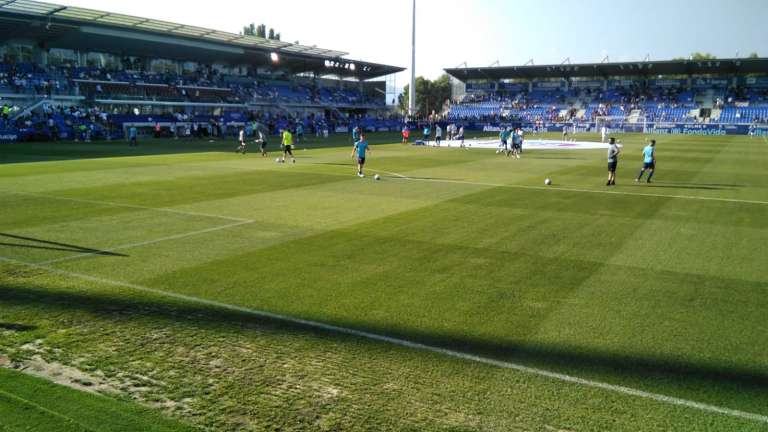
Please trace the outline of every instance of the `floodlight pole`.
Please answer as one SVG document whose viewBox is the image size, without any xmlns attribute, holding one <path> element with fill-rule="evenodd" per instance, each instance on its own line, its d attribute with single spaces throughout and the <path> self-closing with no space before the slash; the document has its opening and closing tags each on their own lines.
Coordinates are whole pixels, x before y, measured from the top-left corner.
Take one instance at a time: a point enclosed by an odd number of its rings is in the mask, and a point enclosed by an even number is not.
<svg viewBox="0 0 768 432">
<path fill-rule="evenodd" d="M 416 0 L 413 0 L 412 29 L 412 53 L 411 76 L 409 95 L 409 99 L 408 114 L 411 119 L 415 116 L 416 106 L 416 73 L 415 69 L 416 65 Z"/>
</svg>

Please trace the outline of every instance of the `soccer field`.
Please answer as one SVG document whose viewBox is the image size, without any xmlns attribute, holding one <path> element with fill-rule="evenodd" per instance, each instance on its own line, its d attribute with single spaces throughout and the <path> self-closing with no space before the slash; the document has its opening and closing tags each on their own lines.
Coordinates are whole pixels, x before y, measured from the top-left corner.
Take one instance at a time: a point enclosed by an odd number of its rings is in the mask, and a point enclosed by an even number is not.
<svg viewBox="0 0 768 432">
<path fill-rule="evenodd" d="M 24 430 L 25 409 L 47 416 L 66 415 L 75 430 L 125 430 L 93 419 L 101 404 L 89 403 L 76 410 L 50 403 L 52 392 L 98 392 L 123 403 L 142 404 L 169 418 L 162 431 L 190 427 L 202 430 L 623 431 L 768 431 L 768 141 L 743 137 L 660 136 L 657 171 L 654 184 L 635 184 L 646 136 L 625 134 L 616 188 L 605 188 L 606 166 L 604 150 L 535 150 L 514 161 L 488 150 L 402 146 L 392 134 L 374 135 L 365 179 L 356 178 L 348 136 L 299 146 L 296 165 L 275 163 L 275 156 L 234 155 L 234 143 L 150 141 L 133 150 L 121 143 L 0 145 L 0 366 L 18 368 L 78 390 L 41 386 L 38 392 L 23 391 L 16 378 L 0 373 L 0 432 Z"/>
</svg>

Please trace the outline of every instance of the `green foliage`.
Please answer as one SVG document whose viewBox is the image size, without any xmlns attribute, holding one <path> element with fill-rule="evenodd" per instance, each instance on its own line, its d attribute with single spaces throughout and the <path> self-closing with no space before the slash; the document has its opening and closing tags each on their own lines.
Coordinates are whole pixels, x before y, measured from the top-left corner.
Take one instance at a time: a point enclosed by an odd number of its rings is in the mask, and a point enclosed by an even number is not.
<svg viewBox="0 0 768 432">
<path fill-rule="evenodd" d="M 715 60 L 718 58 L 711 53 L 707 53 L 695 52 L 691 54 L 691 59 L 694 60 Z"/>
<path fill-rule="evenodd" d="M 248 36 L 254 36 L 264 38 L 266 38 L 266 27 L 263 23 L 257 26 L 253 23 L 243 28 L 242 34 Z"/>
<path fill-rule="evenodd" d="M 760 58 L 759 54 L 757 52 L 753 52 L 747 57 L 751 59 L 756 59 Z"/>
<path fill-rule="evenodd" d="M 439 113 L 445 102 L 451 98 L 451 88 L 450 77 L 446 74 L 444 74 L 436 80 L 432 81 L 423 77 L 417 77 L 416 82 L 416 95 L 417 115 L 423 118 L 430 115 L 434 112 Z M 410 85 L 406 85 L 402 94 L 399 96 L 398 103 L 399 108 L 404 112 L 408 112 Z"/>
<path fill-rule="evenodd" d="M 676 57 L 672 59 L 678 61 L 689 60 L 699 61 L 706 60 L 716 60 L 717 57 L 710 53 L 693 52 L 689 57 Z"/>
</svg>

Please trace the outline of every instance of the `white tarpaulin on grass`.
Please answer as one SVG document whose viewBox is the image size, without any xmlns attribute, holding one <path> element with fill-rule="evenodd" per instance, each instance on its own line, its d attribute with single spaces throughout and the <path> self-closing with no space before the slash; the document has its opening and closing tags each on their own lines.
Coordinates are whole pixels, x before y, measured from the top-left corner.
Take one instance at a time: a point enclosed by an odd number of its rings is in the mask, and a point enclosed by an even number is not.
<svg viewBox="0 0 768 432">
<path fill-rule="evenodd" d="M 608 150 L 608 144 L 596 142 L 584 142 L 576 141 L 576 142 L 557 140 L 535 140 L 525 139 L 523 146 L 523 150 L 593 150 L 597 149 Z M 473 149 L 498 149 L 501 142 L 497 139 L 481 139 L 479 140 L 465 140 L 465 147 Z M 441 146 L 446 147 L 461 147 L 461 141 L 443 141 Z M 429 144 L 434 146 L 434 140 Z"/>
</svg>

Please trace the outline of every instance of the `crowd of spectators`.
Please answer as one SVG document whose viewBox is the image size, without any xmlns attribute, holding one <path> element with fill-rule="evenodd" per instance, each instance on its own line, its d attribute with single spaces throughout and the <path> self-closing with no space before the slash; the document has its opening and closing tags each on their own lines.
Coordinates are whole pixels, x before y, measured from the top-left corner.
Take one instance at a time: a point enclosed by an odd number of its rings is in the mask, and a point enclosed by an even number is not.
<svg viewBox="0 0 768 432">
<path fill-rule="evenodd" d="M 723 120 L 764 122 L 763 110 L 758 107 L 768 107 L 768 90 L 749 89 L 741 87 L 732 88 L 727 91 L 714 88 L 695 90 L 673 85 L 655 87 L 644 81 L 622 86 L 617 86 L 607 90 L 590 88 L 565 90 L 560 88 L 509 93 L 503 91 L 472 93 L 465 95 L 460 102 L 452 105 L 446 115 L 447 119 L 483 121 L 516 120 L 535 122 L 593 122 L 602 117 L 629 117 L 633 115 L 651 122 L 692 122 L 709 121 L 693 113 L 704 107 L 703 97 L 697 98 L 697 93 L 703 95 L 710 93 L 714 95 L 711 106 L 729 113 Z M 748 106 L 759 108 L 749 110 L 735 108 Z"/>
</svg>

